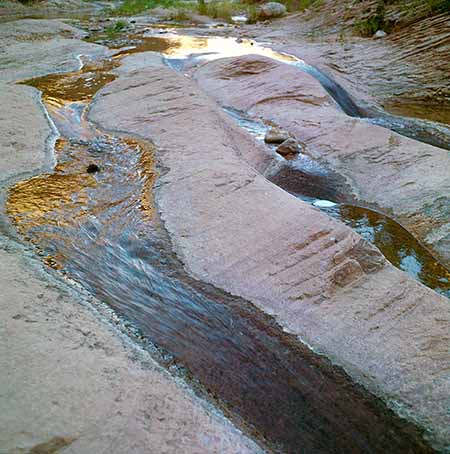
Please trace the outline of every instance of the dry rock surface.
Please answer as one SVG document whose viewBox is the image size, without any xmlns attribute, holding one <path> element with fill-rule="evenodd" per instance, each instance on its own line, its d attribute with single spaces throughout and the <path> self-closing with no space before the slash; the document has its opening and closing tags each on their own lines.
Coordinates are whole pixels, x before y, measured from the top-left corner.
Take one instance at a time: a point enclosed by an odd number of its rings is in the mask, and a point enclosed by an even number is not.
<svg viewBox="0 0 450 454">
<path fill-rule="evenodd" d="M 18 0 L 5 0 L 0 3 L 0 19 L 9 20 L 16 18 L 29 17 L 47 17 L 49 16 L 60 17 L 66 13 L 78 14 L 82 16 L 88 13 L 97 13 L 106 8 L 113 7 L 119 3 L 111 0 L 101 1 L 92 1 L 87 2 L 83 0 L 41 0 L 33 2 L 22 2 Z"/>
<path fill-rule="evenodd" d="M 2 57 L 0 72 L 0 81 L 15 82 L 51 73 L 72 71 L 78 69 L 80 65 L 79 56 L 89 56 L 93 58 L 109 55 L 110 51 L 105 47 L 80 41 L 86 33 L 58 20 L 35 20 L 26 19 L 10 22 L 0 25 L 0 53 Z"/>
<path fill-rule="evenodd" d="M 124 63 L 128 69 L 99 93 L 90 112 L 91 118 L 105 128 L 128 132 L 154 141 L 159 148 L 159 159 L 165 171 L 158 181 L 156 196 L 166 226 L 172 236 L 177 251 L 191 273 L 197 277 L 251 301 L 263 310 L 275 315 L 280 324 L 344 367 L 358 380 L 397 409 L 427 428 L 434 444 L 442 449 L 449 442 L 448 324 L 450 320 L 450 307 L 448 300 L 419 284 L 387 263 L 380 253 L 349 229 L 271 184 L 257 171 L 268 167 L 267 154 L 252 141 L 238 141 L 243 133 L 194 82 L 162 65 L 141 68 L 137 57 L 128 57 Z M 281 79 L 291 80 L 289 71 L 277 78 L 278 65 L 261 60 L 258 64 L 274 72 L 268 80 L 266 71 L 251 76 L 254 91 L 246 90 L 246 75 L 235 79 L 230 76 L 254 56 L 235 60 L 224 60 L 204 66 L 196 75 L 201 87 L 221 101 L 227 99 L 227 104 L 264 114 L 265 104 L 279 122 L 286 117 L 284 126 L 289 132 L 292 126 L 286 118 L 294 113 L 291 104 L 326 110 L 333 122 L 339 115 L 327 96 L 314 81 L 295 73 L 296 85 L 278 86 Z M 312 141 L 301 118 L 297 116 L 303 138 Z M 322 132 L 316 121 L 312 121 L 311 136 Z M 353 122 L 349 127 L 343 118 L 341 127 L 348 126 L 348 135 L 359 126 Z M 384 154 L 379 150 L 369 162 L 383 161 Z M 267 99 L 267 92 L 282 100 L 283 105 Z M 262 94 L 257 87 L 267 82 Z M 143 98 L 150 98 L 152 103 L 142 103 Z M 279 112 L 288 107 L 285 117 Z"/>
<path fill-rule="evenodd" d="M 7 84 L 0 82 L 0 104 L 2 108 L 0 112 L 0 184 L 11 178 L 17 179 L 21 174 L 32 173 L 44 167 L 48 168 L 55 162 L 52 154 L 44 145 L 50 141 L 53 132 L 41 106 L 38 92 L 31 87 Z"/>
<path fill-rule="evenodd" d="M 270 19 L 280 17 L 286 14 L 286 7 L 282 3 L 274 2 L 269 2 L 261 5 L 259 11 L 259 18 L 263 20 L 266 19 Z"/>
</svg>

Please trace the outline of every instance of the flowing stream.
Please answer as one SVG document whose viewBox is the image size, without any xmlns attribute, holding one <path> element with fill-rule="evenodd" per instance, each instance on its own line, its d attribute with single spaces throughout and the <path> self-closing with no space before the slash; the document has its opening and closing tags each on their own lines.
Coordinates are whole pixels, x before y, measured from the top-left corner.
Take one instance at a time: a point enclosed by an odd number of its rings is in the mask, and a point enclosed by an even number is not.
<svg viewBox="0 0 450 454">
<path fill-rule="evenodd" d="M 415 426 L 399 418 L 381 402 L 352 381 L 345 373 L 286 333 L 271 318 L 247 302 L 194 279 L 185 272 L 183 265 L 173 253 L 170 240 L 159 219 L 152 197 L 152 188 L 157 178 L 154 148 L 149 144 L 131 137 L 109 135 L 95 127 L 86 118 L 87 110 L 95 92 L 115 77 L 109 71 L 120 63 L 120 57 L 103 62 L 86 62 L 81 70 L 74 73 L 51 75 L 26 82 L 42 91 L 44 105 L 60 133 L 55 146 L 57 164 L 53 172 L 22 181 L 11 188 L 7 204 L 8 214 L 20 233 L 33 243 L 49 264 L 65 273 L 134 324 L 155 345 L 170 354 L 173 362 L 186 368 L 188 372 L 232 419 L 276 451 L 323 453 L 425 453 L 432 452 Z M 206 44 L 196 47 L 178 42 L 171 64 L 198 48 L 206 59 L 211 51 L 208 39 L 190 37 L 189 42 L 197 39 Z M 133 51 L 156 50 L 168 56 L 172 45 L 163 41 L 151 44 L 147 42 Z M 249 43 L 235 47 L 243 54 L 255 50 Z M 339 217 L 346 220 L 345 210 L 357 209 L 340 206 Z"/>
</svg>

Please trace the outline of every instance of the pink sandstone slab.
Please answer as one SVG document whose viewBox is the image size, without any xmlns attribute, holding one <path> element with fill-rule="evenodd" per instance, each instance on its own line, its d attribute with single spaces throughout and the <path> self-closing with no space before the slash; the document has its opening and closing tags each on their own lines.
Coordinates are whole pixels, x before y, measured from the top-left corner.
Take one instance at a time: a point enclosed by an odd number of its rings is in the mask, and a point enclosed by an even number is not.
<svg viewBox="0 0 450 454">
<path fill-rule="evenodd" d="M 380 253 L 348 228 L 290 195 L 265 179 L 258 171 L 258 163 L 267 159 L 267 154 L 226 116 L 212 98 L 208 96 L 190 79 L 154 62 L 146 70 L 138 63 L 140 55 L 125 59 L 126 68 L 117 79 L 99 92 L 90 111 L 90 118 L 104 128 L 130 133 L 155 142 L 162 171 L 154 191 L 163 220 L 173 240 L 175 249 L 187 268 L 194 276 L 247 299 L 263 310 L 274 315 L 282 326 L 345 368 L 355 378 L 386 401 L 401 414 L 406 414 L 428 429 L 435 445 L 441 448 L 449 443 L 449 335 L 450 305 L 448 300 L 413 280 L 389 264 Z M 303 95 L 319 105 L 327 98 L 321 92 L 318 97 L 314 93 Z M 236 100 L 251 95 L 233 86 L 231 90 Z M 214 81 L 219 96 L 227 80 Z"/>
</svg>

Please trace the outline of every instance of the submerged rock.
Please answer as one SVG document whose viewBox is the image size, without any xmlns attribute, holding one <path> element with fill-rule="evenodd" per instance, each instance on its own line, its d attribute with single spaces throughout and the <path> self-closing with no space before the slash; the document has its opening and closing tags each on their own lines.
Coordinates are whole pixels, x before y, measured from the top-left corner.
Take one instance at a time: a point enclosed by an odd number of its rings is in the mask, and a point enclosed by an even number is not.
<svg viewBox="0 0 450 454">
<path fill-rule="evenodd" d="M 275 127 L 271 127 L 267 132 L 265 136 L 264 140 L 266 143 L 277 144 L 281 144 L 290 138 L 289 133 L 285 131 Z"/>
<path fill-rule="evenodd" d="M 94 164 L 89 164 L 86 170 L 88 174 L 89 173 L 96 173 L 100 171 L 100 169 L 98 165 Z"/>
<path fill-rule="evenodd" d="M 261 19 L 268 19 L 280 17 L 286 14 L 286 8 L 283 4 L 276 2 L 269 2 L 264 4 L 260 6 L 258 17 Z"/>
</svg>

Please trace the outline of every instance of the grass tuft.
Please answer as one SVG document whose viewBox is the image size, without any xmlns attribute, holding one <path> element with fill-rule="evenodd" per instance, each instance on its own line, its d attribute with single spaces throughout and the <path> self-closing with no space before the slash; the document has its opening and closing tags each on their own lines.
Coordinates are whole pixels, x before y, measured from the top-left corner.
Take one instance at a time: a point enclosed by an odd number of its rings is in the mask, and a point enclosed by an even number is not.
<svg viewBox="0 0 450 454">
<path fill-rule="evenodd" d="M 231 22 L 231 18 L 234 13 L 238 12 L 237 6 L 238 5 L 228 0 L 218 1 L 214 0 L 206 4 L 206 15 L 212 18 L 217 19 L 221 19 L 226 21 Z M 200 13 L 200 7 L 199 10 Z"/>
<path fill-rule="evenodd" d="M 167 9 L 172 8 L 189 9 L 189 3 L 185 1 L 181 0 L 125 0 L 120 7 L 114 10 L 115 15 L 121 15 L 125 16 L 138 14 L 150 9 L 161 8 Z"/>
</svg>

